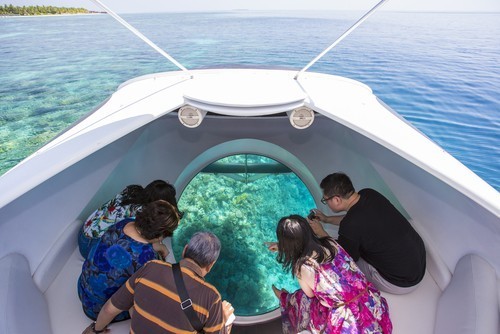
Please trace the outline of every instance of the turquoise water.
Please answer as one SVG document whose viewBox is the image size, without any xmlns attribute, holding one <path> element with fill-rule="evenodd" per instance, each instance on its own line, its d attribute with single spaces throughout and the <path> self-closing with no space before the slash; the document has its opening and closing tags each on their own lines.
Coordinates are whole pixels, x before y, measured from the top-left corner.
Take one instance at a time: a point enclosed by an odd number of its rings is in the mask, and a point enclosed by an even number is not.
<svg viewBox="0 0 500 334">
<path fill-rule="evenodd" d="M 500 93 L 500 14 L 402 13 L 379 12 L 310 69 L 345 76 L 367 83 L 381 99 L 495 188 L 500 190 Z M 0 173 L 3 173 L 102 102 L 123 82 L 139 75 L 176 68 L 107 15 L 92 16 L 11 18 L 0 18 Z M 246 12 L 136 14 L 123 15 L 126 19 L 188 68 L 221 67 L 278 67 L 299 69 L 304 66 L 349 27 L 361 13 L 349 12 Z"/>
<path fill-rule="evenodd" d="M 309 70 L 345 76 L 367 83 L 383 101 L 498 190 L 500 185 L 500 14 L 398 13 L 378 13 Z M 140 75 L 177 69 L 107 15 L 91 16 L 12 18 L 0 18 L 0 175 L 101 103 L 123 82 Z M 275 240 L 275 226 L 280 217 L 294 213 L 305 215 L 314 203 L 308 190 L 294 174 L 260 175 L 218 175 L 203 173 L 195 177 L 183 192 L 178 205 L 187 213 L 173 239 L 174 253 L 179 258 L 183 246 L 195 230 L 209 229 L 221 239 L 223 247 L 220 259 L 207 277 L 235 307 L 237 315 L 260 314 L 277 307 L 277 301 L 270 287 L 272 283 L 289 290 L 297 289 L 297 284 L 288 273 L 284 273 L 262 242 Z M 212 67 L 263 67 L 300 69 L 345 31 L 361 14 L 352 12 L 225 12 L 217 13 L 134 14 L 123 17 L 189 69 Z M 265 158 L 251 158 L 263 162 Z"/>
<path fill-rule="evenodd" d="M 280 218 L 293 213 L 307 215 L 310 209 L 315 207 L 314 200 L 305 185 L 294 173 L 274 174 L 227 174 L 199 173 L 184 190 L 179 201 L 179 208 L 186 213 L 172 239 L 173 250 L 176 259 L 180 259 L 184 246 L 194 232 L 207 229 L 219 237 L 222 247 L 220 256 L 212 270 L 206 277 L 207 281 L 216 286 L 223 298 L 231 302 L 237 315 L 246 316 L 266 313 L 279 307 L 278 302 L 271 288 L 272 283 L 291 292 L 299 288 L 297 281 L 293 279 L 290 273 L 285 273 L 276 260 L 276 253 L 271 253 L 263 243 L 269 241 L 276 241 L 276 225 Z M 257 156 L 249 156 L 248 163 L 256 163 L 275 162 L 271 159 Z M 245 162 L 245 154 L 220 159 L 224 162 Z"/>
</svg>

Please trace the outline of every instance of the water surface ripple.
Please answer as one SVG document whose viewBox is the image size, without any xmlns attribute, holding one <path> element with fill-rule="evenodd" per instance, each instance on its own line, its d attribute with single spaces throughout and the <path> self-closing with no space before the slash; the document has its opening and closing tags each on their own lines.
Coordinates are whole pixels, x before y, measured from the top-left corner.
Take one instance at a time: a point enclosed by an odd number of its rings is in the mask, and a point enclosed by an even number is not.
<svg viewBox="0 0 500 334">
<path fill-rule="evenodd" d="M 375 15 L 314 66 L 310 70 L 346 76 L 368 84 L 381 99 L 495 188 L 500 190 L 500 14 L 402 13 L 379 12 Z M 107 15 L 89 16 L 34 17 L 28 18 L 0 18 L 0 174 L 6 171 L 106 99 L 122 82 L 140 75 L 176 69 Z M 217 66 L 262 66 L 300 69 L 349 27 L 361 13 L 347 12 L 240 12 L 135 14 L 123 15 L 127 20 L 189 69 Z"/>
</svg>

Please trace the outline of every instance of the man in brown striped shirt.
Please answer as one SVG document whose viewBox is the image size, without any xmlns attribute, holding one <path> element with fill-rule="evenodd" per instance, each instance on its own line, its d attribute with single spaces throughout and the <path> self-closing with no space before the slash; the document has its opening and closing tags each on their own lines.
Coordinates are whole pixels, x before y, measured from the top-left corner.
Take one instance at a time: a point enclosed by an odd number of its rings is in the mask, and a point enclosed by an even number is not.
<svg viewBox="0 0 500 334">
<path fill-rule="evenodd" d="M 175 283 L 171 264 L 155 260 L 149 262 L 136 272 L 106 303 L 99 314 L 97 321 L 90 325 L 83 333 L 100 333 L 105 331 L 106 327 L 113 318 L 122 311 L 131 309 L 131 333 L 146 333 L 150 334 L 163 333 L 187 334 L 196 332 L 180 306 L 180 300 Z M 220 241 L 215 235 L 209 232 L 196 232 L 185 247 L 183 253 L 183 258 L 180 262 L 184 282 L 195 312 L 203 325 L 205 333 L 229 334 L 232 325 L 225 326 L 226 320 L 230 317 L 234 310 L 228 302 L 221 300 L 221 296 L 216 288 L 204 280 L 204 276 L 210 272 L 220 253 Z"/>
</svg>

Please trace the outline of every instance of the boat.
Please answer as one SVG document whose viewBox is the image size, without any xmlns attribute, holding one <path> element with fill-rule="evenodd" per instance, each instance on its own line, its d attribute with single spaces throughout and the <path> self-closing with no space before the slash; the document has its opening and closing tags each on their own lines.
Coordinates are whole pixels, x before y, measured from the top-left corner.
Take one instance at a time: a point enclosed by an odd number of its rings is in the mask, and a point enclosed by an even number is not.
<svg viewBox="0 0 500 334">
<path fill-rule="evenodd" d="M 395 333 L 500 333 L 499 309 L 500 297 L 500 193 L 401 117 L 380 99 L 363 83 L 344 77 L 307 71 L 322 54 L 301 70 L 218 68 L 189 71 L 160 49 L 159 52 L 179 66 L 179 71 L 156 73 L 132 79 L 122 84 L 111 96 L 92 112 L 0 177 L 0 334 L 51 333 L 80 333 L 90 322 L 83 312 L 75 290 L 83 259 L 77 250 L 77 234 L 83 221 L 94 209 L 130 184 L 146 184 L 153 179 L 171 180 L 180 194 L 198 172 L 223 168 L 233 174 L 241 173 L 241 166 L 219 166 L 215 163 L 222 158 L 238 154 L 250 154 L 270 158 L 279 164 L 270 166 L 251 166 L 262 173 L 271 173 L 282 170 L 296 174 L 309 190 L 317 206 L 321 207 L 320 179 L 334 171 L 346 171 L 358 188 L 374 188 L 386 196 L 408 219 L 422 237 L 427 248 L 427 271 L 417 290 L 407 295 L 382 294 L 388 301 Z M 264 314 L 236 317 L 233 333 L 280 333 L 279 309 Z M 322 53 L 330 50 L 387 0 L 382 0 Z M 128 321 L 111 325 L 112 333 L 129 333 Z M 153 47 L 159 49 L 132 27 L 127 27 Z M 106 11 L 120 21 L 120 17 L 104 6 Z M 336 229 L 329 226 L 329 232 L 335 236 Z"/>
</svg>

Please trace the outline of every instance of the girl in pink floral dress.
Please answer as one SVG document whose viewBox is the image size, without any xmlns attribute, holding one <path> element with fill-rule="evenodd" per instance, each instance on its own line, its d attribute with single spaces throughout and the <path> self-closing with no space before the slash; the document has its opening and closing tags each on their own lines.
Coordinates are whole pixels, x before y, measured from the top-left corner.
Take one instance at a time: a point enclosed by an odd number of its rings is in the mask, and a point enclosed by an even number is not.
<svg viewBox="0 0 500 334">
<path fill-rule="evenodd" d="M 285 270 L 290 270 L 293 275 L 298 278 L 301 289 L 292 293 L 272 287 L 280 301 L 283 329 L 283 333 L 298 333 L 302 331 L 308 331 L 312 333 L 392 333 L 392 328 L 387 303 L 378 290 L 368 281 L 350 256 L 331 237 L 317 238 L 306 219 L 300 216 L 293 215 L 280 219 L 277 229 L 278 245 L 278 254 L 277 258 Z"/>
</svg>

